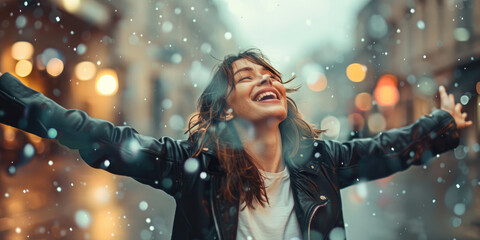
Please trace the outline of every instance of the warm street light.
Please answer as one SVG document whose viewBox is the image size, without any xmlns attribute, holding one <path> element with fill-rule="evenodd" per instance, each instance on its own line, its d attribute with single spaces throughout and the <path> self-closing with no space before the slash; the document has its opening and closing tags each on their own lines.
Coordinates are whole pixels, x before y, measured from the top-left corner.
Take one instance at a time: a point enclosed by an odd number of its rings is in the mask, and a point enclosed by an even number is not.
<svg viewBox="0 0 480 240">
<path fill-rule="evenodd" d="M 28 42 L 24 41 L 21 41 L 14 43 L 12 47 L 12 57 L 16 60 L 30 59 L 32 57 L 34 50 L 34 48 L 32 44 Z"/>
<path fill-rule="evenodd" d="M 100 71 L 97 78 L 96 85 L 97 92 L 101 94 L 102 95 L 104 95 L 108 96 L 113 95 L 117 92 L 118 88 L 118 80 L 117 75 L 115 71 L 111 69 L 105 69 L 101 71 Z"/>
</svg>

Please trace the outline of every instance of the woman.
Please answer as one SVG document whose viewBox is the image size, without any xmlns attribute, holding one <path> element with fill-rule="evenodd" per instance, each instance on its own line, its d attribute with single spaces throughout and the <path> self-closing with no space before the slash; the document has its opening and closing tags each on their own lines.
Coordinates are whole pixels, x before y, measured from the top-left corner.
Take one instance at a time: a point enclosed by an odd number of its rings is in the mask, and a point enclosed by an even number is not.
<svg viewBox="0 0 480 240">
<path fill-rule="evenodd" d="M 343 143 L 317 139 L 321 131 L 314 128 L 302 118 L 293 101 L 285 93 L 296 90 L 285 88 L 280 73 L 270 65 L 260 51 L 248 50 L 235 55 L 228 56 L 219 65 L 211 81 L 199 99 L 198 108 L 199 112 L 191 118 L 188 131 L 190 135 L 189 140 L 176 140 L 166 137 L 156 139 L 138 134 L 133 128 L 114 125 L 106 121 L 89 117 L 82 111 L 65 109 L 36 91 L 26 87 L 10 74 L 0 76 L 0 102 L 6 113 L 0 116 L 0 122 L 46 138 L 56 138 L 62 144 L 73 149 L 78 149 L 81 156 L 90 166 L 104 169 L 112 173 L 130 176 L 141 182 L 163 190 L 175 198 L 177 204 L 172 239 L 327 239 L 345 235 L 340 195 L 340 189 L 349 186 L 362 179 L 373 180 L 404 170 L 411 165 L 422 164 L 433 156 L 458 146 L 458 130 L 469 126 L 473 123 L 466 120 L 466 113 L 461 113 L 461 105 L 454 106 L 453 95 L 448 96 L 444 88 L 440 87 L 441 109 L 421 118 L 415 123 L 407 127 L 384 132 L 371 139 L 358 139 Z"/>
</svg>

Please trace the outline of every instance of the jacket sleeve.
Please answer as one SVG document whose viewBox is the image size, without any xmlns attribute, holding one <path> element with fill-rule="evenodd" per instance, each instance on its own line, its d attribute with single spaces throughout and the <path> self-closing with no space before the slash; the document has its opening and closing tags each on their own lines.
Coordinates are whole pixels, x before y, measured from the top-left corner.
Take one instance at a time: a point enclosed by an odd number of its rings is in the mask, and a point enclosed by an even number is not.
<svg viewBox="0 0 480 240">
<path fill-rule="evenodd" d="M 360 180 L 373 180 L 388 176 L 396 172 L 405 170 L 411 165 L 419 165 L 423 164 L 436 155 L 454 148 L 459 145 L 459 136 L 454 119 L 448 112 L 441 110 L 437 110 L 430 114 L 422 117 L 414 123 L 406 127 L 391 130 L 380 133 L 372 138 L 357 139 L 341 143 L 334 141 L 325 141 L 326 145 L 326 152 L 330 155 L 331 163 L 336 170 L 341 188 L 347 187 L 355 183 Z"/>
<path fill-rule="evenodd" d="M 141 182 L 163 190 L 173 196 L 179 191 L 183 172 L 183 161 L 190 156 L 189 142 L 175 140 L 168 137 L 157 139 L 139 134 L 135 129 L 125 126 L 115 126 L 110 122 L 90 117 L 85 112 L 78 110 L 67 110 L 42 94 L 25 86 L 17 79 L 9 73 L 5 73 L 0 78 L 0 122 L 44 138 L 55 138 L 63 145 L 72 149 L 78 149 L 80 155 L 86 163 L 95 168 L 100 168 L 115 174 L 130 176 Z"/>
</svg>

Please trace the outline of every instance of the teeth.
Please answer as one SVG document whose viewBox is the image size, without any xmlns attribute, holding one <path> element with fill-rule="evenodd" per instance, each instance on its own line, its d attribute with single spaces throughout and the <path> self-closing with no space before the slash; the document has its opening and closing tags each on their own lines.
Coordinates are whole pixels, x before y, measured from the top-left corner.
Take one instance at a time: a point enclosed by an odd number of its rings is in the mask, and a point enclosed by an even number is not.
<svg viewBox="0 0 480 240">
<path fill-rule="evenodd" d="M 275 93 L 271 92 L 264 92 L 257 96 L 256 101 L 259 101 L 266 96 L 274 96 L 277 100 L 278 98 Z"/>
</svg>

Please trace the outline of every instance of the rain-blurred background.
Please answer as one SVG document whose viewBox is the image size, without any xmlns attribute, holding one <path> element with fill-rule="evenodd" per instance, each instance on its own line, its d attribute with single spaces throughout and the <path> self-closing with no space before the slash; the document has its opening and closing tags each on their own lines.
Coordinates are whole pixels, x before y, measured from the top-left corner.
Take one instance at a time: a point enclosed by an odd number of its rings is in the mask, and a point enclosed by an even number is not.
<svg viewBox="0 0 480 240">
<path fill-rule="evenodd" d="M 322 137 L 344 141 L 355 138 L 372 136 L 380 132 L 409 124 L 438 106 L 438 85 L 445 85 L 474 122 L 473 126 L 462 132 L 460 145 L 454 150 L 437 157 L 427 164 L 376 182 L 363 182 L 342 191 L 347 238 L 352 239 L 480 239 L 480 161 L 479 157 L 480 99 L 480 0 L 374 0 L 308 1 L 274 0 L 270 1 L 196 0 L 169 1 L 161 0 L 0 0 L 0 72 L 9 72 L 21 78 L 23 82 L 66 107 L 84 110 L 91 116 L 108 120 L 118 125 L 131 125 L 141 133 L 155 137 L 166 136 L 186 138 L 183 132 L 190 114 L 195 111 L 196 100 L 209 80 L 212 67 L 227 54 L 251 47 L 260 48 L 286 77 L 297 76 L 292 85 L 302 85 L 301 90 L 292 95 L 307 120 L 328 131 Z M 130 179 L 91 168 L 80 159 L 77 153 L 56 143 L 1 125 L 0 134 L 0 239 L 170 239 L 174 206 L 174 200 L 164 193 Z"/>
</svg>

